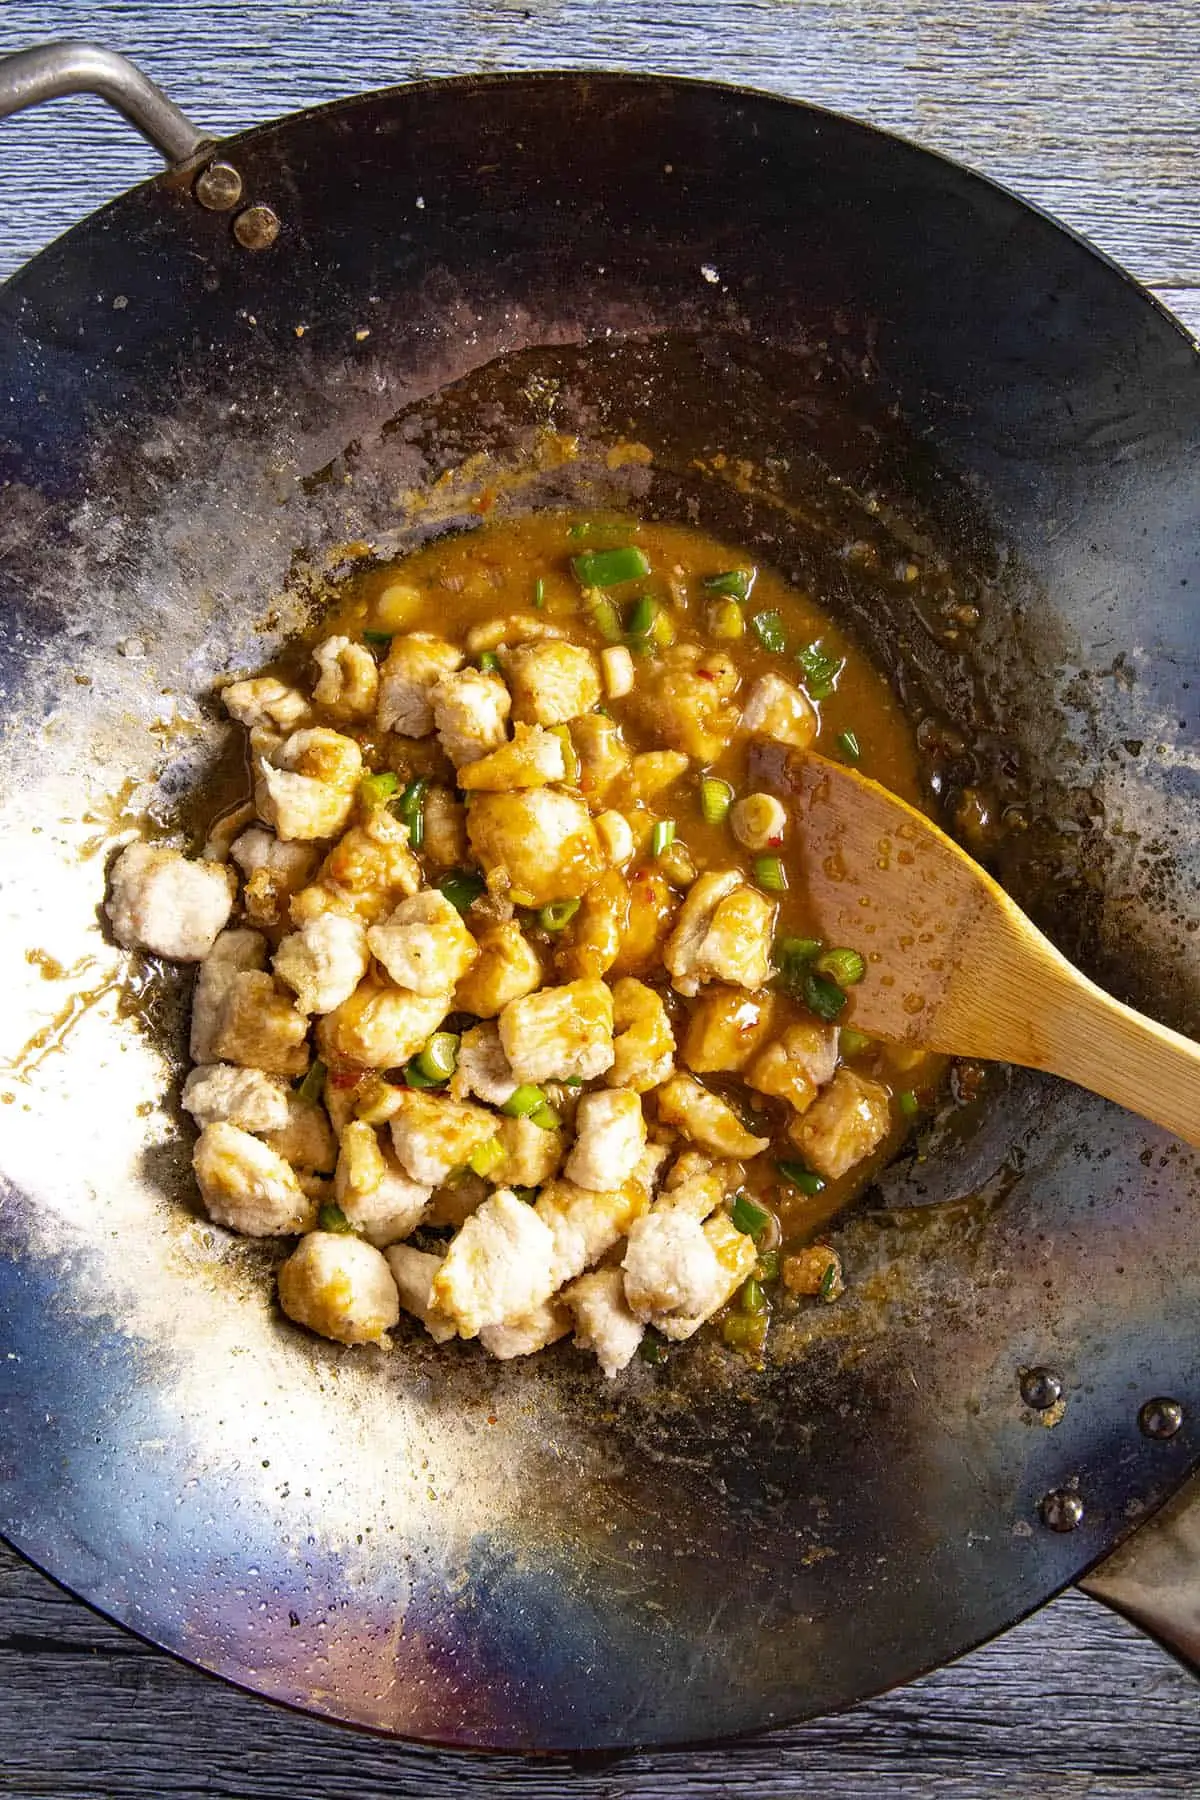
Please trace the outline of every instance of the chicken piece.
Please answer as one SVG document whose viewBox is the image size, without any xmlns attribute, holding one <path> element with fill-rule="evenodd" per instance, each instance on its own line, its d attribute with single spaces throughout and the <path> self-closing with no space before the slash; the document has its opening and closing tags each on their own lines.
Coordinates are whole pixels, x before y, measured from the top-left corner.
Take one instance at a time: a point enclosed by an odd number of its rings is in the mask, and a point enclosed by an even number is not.
<svg viewBox="0 0 1200 1800">
<path fill-rule="evenodd" d="M 195 1064 L 208 1064 L 215 1060 L 214 1040 L 219 1029 L 228 995 L 236 977 L 244 971 L 261 971 L 266 967 L 267 941 L 259 932 L 240 929 L 222 931 L 199 969 L 193 997 L 190 1039 L 190 1057 Z"/>
<path fill-rule="evenodd" d="M 434 1307 L 453 1321 L 462 1337 L 476 1337 L 482 1329 L 525 1317 L 545 1302 L 555 1290 L 555 1238 L 536 1210 L 520 1201 L 509 1189 L 499 1189 L 466 1221 L 452 1242 L 430 1288 Z"/>
<path fill-rule="evenodd" d="M 200 1128 L 216 1123 L 229 1123 L 244 1131 L 255 1134 L 284 1128 L 288 1118 L 288 1090 L 280 1078 L 269 1076 L 260 1070 L 217 1063 L 194 1067 L 186 1078 L 182 1094 L 182 1104 Z"/>
<path fill-rule="evenodd" d="M 283 1124 L 262 1134 L 265 1142 L 289 1163 L 300 1176 L 303 1185 L 309 1177 L 332 1175 L 337 1157 L 337 1142 L 327 1113 L 322 1105 L 303 1099 L 297 1091 L 289 1089 L 287 1093 L 287 1116 Z"/>
<path fill-rule="evenodd" d="M 229 715 L 249 730 L 265 729 L 282 737 L 306 725 L 311 717 L 311 709 L 308 701 L 302 693 L 273 677 L 257 677 L 232 683 L 223 689 L 220 697 Z"/>
<path fill-rule="evenodd" d="M 586 806 L 570 794 L 546 788 L 513 793 L 481 793 L 474 798 L 467 817 L 468 842 L 493 891 L 506 892 L 515 904 L 538 907 L 559 899 L 580 897 L 605 868 L 599 842 Z"/>
<path fill-rule="evenodd" d="M 398 1067 L 422 1049 L 453 1005 L 452 995 L 418 996 L 384 982 L 369 974 L 350 997 L 319 1022 L 317 1035 L 322 1057 L 332 1067 L 349 1064 L 378 1069 Z"/>
<path fill-rule="evenodd" d="M 747 1130 L 729 1105 L 689 1075 L 677 1074 L 656 1091 L 659 1119 L 680 1129 L 691 1141 L 717 1156 L 749 1159 L 769 1147 L 769 1138 L 755 1136 Z"/>
<path fill-rule="evenodd" d="M 485 1180 L 468 1170 L 455 1172 L 448 1180 L 434 1189 L 423 1223 L 431 1227 L 451 1227 L 456 1230 L 473 1214 L 488 1197 L 491 1190 Z"/>
<path fill-rule="evenodd" d="M 837 1179 L 871 1154 L 886 1138 L 890 1123 L 890 1103 L 887 1089 L 843 1066 L 804 1114 L 789 1125 L 789 1136 L 801 1152 L 809 1168 L 828 1180 Z"/>
<path fill-rule="evenodd" d="M 428 736 L 434 730 L 433 690 L 441 680 L 461 667 L 463 660 L 462 652 L 444 640 L 425 632 L 413 632 L 393 639 L 380 674 L 377 715 L 378 730 L 413 738 Z"/>
<path fill-rule="evenodd" d="M 513 720 L 546 726 L 564 724 L 589 712 L 601 699 L 602 688 L 595 657 L 586 648 L 566 641 L 542 640 L 529 642 L 501 652 L 501 661 L 513 698 Z"/>
<path fill-rule="evenodd" d="M 633 801 L 640 807 L 650 807 L 689 771 L 689 757 L 677 751 L 652 751 L 639 754 L 633 760 L 625 790 Z"/>
<path fill-rule="evenodd" d="M 314 648 L 313 659 L 321 673 L 312 693 L 314 702 L 339 720 L 365 719 L 374 713 L 379 689 L 379 671 L 371 650 L 343 636 L 334 636 L 325 640 Z"/>
<path fill-rule="evenodd" d="M 193 1151 L 193 1166 L 204 1205 L 213 1221 L 249 1237 L 289 1235 L 307 1230 L 313 1221 L 314 1207 L 301 1188 L 295 1173 L 283 1157 L 249 1133 L 229 1123 L 217 1122 L 203 1128 Z"/>
<path fill-rule="evenodd" d="M 675 1068 L 675 1037 L 661 995 L 631 976 L 623 976 L 612 987 L 612 1067 L 605 1079 L 611 1087 L 631 1087 L 634 1094 L 648 1094 L 650 1089 L 664 1083 Z"/>
<path fill-rule="evenodd" d="M 199 854 L 199 860 L 206 862 L 227 863 L 231 858 L 232 848 L 240 833 L 253 823 L 255 816 L 252 802 L 244 802 L 220 815 L 210 824 L 203 846 Z"/>
<path fill-rule="evenodd" d="M 326 728 L 315 727 L 295 732 L 275 751 L 272 759 L 260 758 L 254 805 L 260 817 L 282 840 L 332 838 L 342 831 L 351 815 L 362 770 L 362 754 L 356 741 Z"/>
<path fill-rule="evenodd" d="M 613 808 L 598 815 L 594 821 L 602 852 L 607 862 L 615 868 L 625 869 L 633 859 L 636 847 L 632 830 L 626 816 Z"/>
<path fill-rule="evenodd" d="M 423 816 L 424 827 L 422 853 L 427 864 L 436 872 L 458 868 L 465 862 L 467 854 L 466 825 L 466 809 L 449 788 L 434 783 L 426 792 Z"/>
<path fill-rule="evenodd" d="M 278 926 L 285 919 L 290 898 L 310 879 L 317 862 L 317 852 L 311 844 L 297 841 L 285 843 L 261 826 L 254 825 L 240 834 L 230 846 L 230 857 L 241 870 L 244 878 L 243 909 L 249 922 L 269 929 Z"/>
<path fill-rule="evenodd" d="M 679 901 L 662 871 L 640 867 L 628 876 L 630 899 L 628 918 L 622 946 L 610 972 L 618 976 L 658 975 L 662 967 L 664 945 L 672 930 Z"/>
<path fill-rule="evenodd" d="M 456 768 L 479 759 L 505 742 L 507 721 L 511 706 L 510 695 L 503 681 L 496 675 L 468 668 L 460 672 L 444 676 L 432 690 L 433 715 L 442 748 Z"/>
<path fill-rule="evenodd" d="M 758 1254 L 752 1238 L 738 1231 L 721 1212 L 702 1223 L 680 1206 L 661 1208 L 661 1204 L 632 1226 L 623 1262 L 626 1298 L 632 1312 L 675 1342 L 688 1338 L 722 1306 L 754 1268 Z"/>
<path fill-rule="evenodd" d="M 391 912 L 402 898 L 416 894 L 421 886 L 421 868 L 409 847 L 407 828 L 384 808 L 375 809 L 362 824 L 350 828 L 324 859 L 316 881 L 296 895 L 291 906 L 292 920 L 299 928 L 323 913 L 334 912 L 359 919 L 366 925 L 374 924 Z"/>
<path fill-rule="evenodd" d="M 213 1055 L 219 1060 L 291 1077 L 303 1075 L 309 1066 L 308 1022 L 270 974 L 246 970 L 231 977 L 212 1042 Z"/>
<path fill-rule="evenodd" d="M 487 1176 L 494 1185 L 517 1188 L 535 1188 L 550 1180 L 558 1173 L 566 1150 L 565 1133 L 560 1129 L 545 1129 L 528 1118 L 506 1118 L 497 1121 L 497 1134 L 504 1153 L 503 1158 Z"/>
<path fill-rule="evenodd" d="M 576 1139 L 566 1165 L 565 1176 L 577 1186 L 598 1190 L 610 1190 L 621 1186 L 634 1175 L 646 1145 L 647 1129 L 640 1099 L 636 1092 L 618 1088 L 589 1093 L 580 1100 L 576 1118 Z"/>
<path fill-rule="evenodd" d="M 436 1343 L 443 1343 L 457 1336 L 456 1326 L 436 1309 L 432 1300 L 432 1284 L 443 1260 L 442 1256 L 420 1251 L 408 1245 L 395 1244 L 386 1249 L 385 1256 L 398 1292 L 400 1306 L 419 1320 Z"/>
<path fill-rule="evenodd" d="M 535 1353 L 566 1335 L 572 1328 L 572 1316 L 567 1308 L 555 1299 L 549 1299 L 522 1317 L 482 1328 L 479 1334 L 481 1346 L 492 1356 L 501 1361 Z"/>
<path fill-rule="evenodd" d="M 297 1008 L 307 1014 L 331 1012 L 352 995 L 368 968 L 367 934 L 360 920 L 328 912 L 303 925 L 300 930 L 284 937 L 273 957 L 274 972 L 297 996 Z"/>
<path fill-rule="evenodd" d="M 519 613 L 480 622 L 469 629 L 465 639 L 468 656 L 475 658 L 488 651 L 495 651 L 502 645 L 515 645 L 539 639 L 556 639 L 564 636 L 563 630 L 541 615 Z"/>
<path fill-rule="evenodd" d="M 715 980 L 751 989 L 763 988 L 770 977 L 775 906 L 762 894 L 745 884 L 739 870 L 711 871 L 699 877 L 686 896 L 674 930 L 664 948 L 664 960 L 677 992 L 694 997 L 703 982 Z"/>
<path fill-rule="evenodd" d="M 644 1325 L 633 1314 L 626 1299 L 623 1274 L 619 1268 L 604 1268 L 584 1274 L 563 1291 L 562 1298 L 574 1318 L 574 1341 L 578 1348 L 595 1352 L 605 1376 L 613 1379 L 633 1360 L 644 1334 Z"/>
<path fill-rule="evenodd" d="M 630 768 L 632 759 L 618 725 L 603 714 L 587 713 L 570 724 L 570 735 L 579 763 L 576 785 L 591 805 L 603 804 L 616 783 L 625 776 Z"/>
<path fill-rule="evenodd" d="M 511 1002 L 522 998 L 541 986 L 545 974 L 539 956 L 514 920 L 485 925 L 474 933 L 479 954 L 474 964 L 459 982 L 454 994 L 454 1007 L 483 1019 L 495 1018 Z"/>
<path fill-rule="evenodd" d="M 309 1233 L 277 1271 L 280 1305 L 287 1316 L 316 1333 L 344 1344 L 379 1343 L 399 1319 L 399 1300 L 394 1279 L 382 1253 L 354 1235 L 317 1231 Z"/>
<path fill-rule="evenodd" d="M 424 1218 L 431 1195 L 431 1187 L 412 1180 L 385 1151 L 373 1126 L 354 1120 L 342 1132 L 335 1177 L 335 1197 L 348 1222 L 379 1249 L 407 1238 Z"/>
<path fill-rule="evenodd" d="M 473 1153 L 498 1136 L 498 1122 L 492 1113 L 471 1104 L 456 1102 L 446 1096 L 413 1089 L 401 1093 L 399 1106 L 389 1122 L 397 1160 L 411 1179 L 432 1187 L 445 1181 L 452 1171 L 467 1164 Z"/>
<path fill-rule="evenodd" d="M 539 787 L 562 782 L 566 775 L 566 759 L 563 742 L 554 733 L 541 727 L 516 724 L 513 739 L 475 761 L 466 764 L 458 770 L 458 784 L 465 791 L 498 792 Z"/>
<path fill-rule="evenodd" d="M 491 1021 L 469 1028 L 461 1036 L 456 1069 L 450 1079 L 450 1095 L 456 1101 L 466 1101 L 473 1095 L 487 1105 L 501 1107 L 510 1099 L 518 1084 L 501 1044 L 497 1025 Z"/>
<path fill-rule="evenodd" d="M 784 1285 L 791 1292 L 801 1296 L 818 1297 L 831 1304 L 845 1292 L 845 1285 L 841 1260 L 837 1252 L 828 1245 L 814 1244 L 784 1258 L 781 1271 Z"/>
<path fill-rule="evenodd" d="M 682 1061 L 696 1073 L 742 1071 L 770 1033 L 775 1002 L 771 992 L 749 993 L 738 987 L 712 986 L 699 996 L 689 1018 L 682 1045 Z"/>
<path fill-rule="evenodd" d="M 782 846 L 788 826 L 788 814 L 782 803 L 772 795 L 765 792 L 754 792 L 737 801 L 733 806 L 729 815 L 731 828 L 737 841 L 745 847 L 756 852 Z"/>
<path fill-rule="evenodd" d="M 559 1178 L 543 1187 L 533 1209 L 551 1232 L 554 1248 L 552 1291 L 577 1277 L 614 1247 L 649 1207 L 650 1193 L 640 1182 L 631 1180 L 613 1190 L 591 1190 Z"/>
<path fill-rule="evenodd" d="M 745 1077 L 747 1084 L 760 1092 L 785 1100 L 797 1113 L 804 1112 L 815 1100 L 818 1090 L 832 1079 L 838 1063 L 838 1032 L 836 1027 L 800 1021 L 790 1026 L 777 1040 L 761 1049 L 750 1065 Z"/>
<path fill-rule="evenodd" d="M 667 1145 L 658 1143 L 648 1143 L 639 1158 L 631 1179 L 641 1186 L 649 1198 L 653 1198 L 663 1166 L 671 1153 Z"/>
<path fill-rule="evenodd" d="M 620 698 L 630 693 L 634 687 L 635 673 L 631 652 L 624 645 L 609 646 L 600 653 L 602 675 L 606 695 L 610 698 Z"/>
<path fill-rule="evenodd" d="M 673 1209 L 687 1214 L 701 1224 L 716 1211 L 726 1196 L 727 1185 L 718 1169 L 706 1158 L 694 1153 L 686 1153 L 676 1161 L 659 1196 L 658 1205 L 660 1209 Z"/>
<path fill-rule="evenodd" d="M 384 923 L 370 927 L 365 936 L 371 952 L 396 984 L 422 996 L 451 992 L 479 955 L 476 944 L 456 909 L 439 890 L 425 890 L 401 902 Z"/>
<path fill-rule="evenodd" d="M 818 715 L 812 703 L 800 688 L 774 674 L 766 674 L 757 679 L 746 698 L 742 711 L 741 725 L 747 731 L 802 750 L 809 748 L 816 737 L 819 721 Z"/>
<path fill-rule="evenodd" d="M 628 885 L 619 870 L 611 869 L 601 874 L 584 895 L 581 905 L 562 937 L 556 957 L 556 966 L 561 976 L 567 980 L 601 976 L 617 961 L 627 925 L 630 901 Z"/>
<path fill-rule="evenodd" d="M 591 1079 L 604 1073 L 613 1064 L 613 1006 L 611 993 L 601 980 L 579 980 L 560 987 L 549 988 L 508 1003 L 499 1017 L 500 1040 L 518 1082 L 536 1083 L 548 1080 Z"/>
<path fill-rule="evenodd" d="M 738 709 L 731 701 L 739 683 L 736 668 L 728 655 L 687 643 L 675 643 L 647 664 L 628 703 L 668 747 L 707 764 L 716 760 L 729 741 L 738 723 Z"/>
<path fill-rule="evenodd" d="M 175 961 L 201 961 L 207 957 L 228 920 L 236 893 L 236 876 L 223 864 L 188 860 L 178 851 L 136 842 L 127 846 L 115 860 L 111 872 L 106 910 L 118 943 L 129 949 L 144 949 Z"/>
</svg>

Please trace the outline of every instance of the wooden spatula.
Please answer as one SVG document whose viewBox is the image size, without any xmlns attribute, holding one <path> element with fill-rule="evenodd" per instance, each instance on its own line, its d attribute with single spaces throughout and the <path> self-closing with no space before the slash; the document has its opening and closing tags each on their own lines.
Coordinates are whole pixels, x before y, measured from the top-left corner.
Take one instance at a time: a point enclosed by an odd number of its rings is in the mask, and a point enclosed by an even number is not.
<svg viewBox="0 0 1200 1800">
<path fill-rule="evenodd" d="M 805 893 L 816 932 L 827 943 L 857 948 L 867 960 L 867 973 L 854 992 L 853 1023 L 869 1033 L 941 1052 L 1020 1064 L 1065 1077 L 1167 1128 L 1192 1145 L 1200 1146 L 1200 1046 L 1108 996 L 1055 949 L 990 876 L 927 818 L 870 779 L 814 754 L 791 764 L 798 849 L 790 864 L 792 881 Z"/>
</svg>

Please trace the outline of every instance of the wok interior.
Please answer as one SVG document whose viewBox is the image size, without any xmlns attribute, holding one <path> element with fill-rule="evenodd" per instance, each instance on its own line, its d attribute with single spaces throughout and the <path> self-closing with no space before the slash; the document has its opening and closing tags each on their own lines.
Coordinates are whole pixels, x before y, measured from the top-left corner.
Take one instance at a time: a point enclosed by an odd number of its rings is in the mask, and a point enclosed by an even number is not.
<svg viewBox="0 0 1200 1800">
<path fill-rule="evenodd" d="M 320 213 L 320 142 L 252 139 L 243 159 L 290 172 L 309 262 L 289 290 L 208 250 L 221 293 L 196 287 L 193 347 L 168 351 L 141 312 L 162 255 L 162 199 L 145 203 L 116 280 L 135 314 L 102 379 L 73 362 L 59 250 L 9 307 L 14 340 L 33 345 L 58 435 L 9 425 L 5 669 L 11 728 L 3 749 L 3 838 L 19 878 L 0 889 L 10 994 L 2 1298 L 20 1368 L 7 1402 L 5 1529 L 64 1581 L 161 1642 L 263 1691 L 386 1728 L 455 1742 L 582 1746 L 710 1736 L 836 1705 L 965 1647 L 1065 1582 L 1184 1474 L 1190 1447 L 1148 1464 L 1131 1431 L 1130 1385 L 1186 1395 L 1199 1269 L 1188 1213 L 1191 1161 L 1103 1102 L 1019 1075 L 890 1169 L 841 1234 L 853 1282 L 846 1302 L 782 1325 L 761 1372 L 704 1338 L 613 1390 L 570 1350 L 504 1367 L 403 1336 L 393 1356 L 355 1359 L 276 1325 L 259 1248 L 219 1240 L 192 1211 L 187 1143 L 170 1090 L 183 1047 L 177 978 L 147 970 L 134 1004 L 103 988 L 120 965 L 96 934 L 105 838 L 141 816 L 190 831 L 225 738 L 209 693 L 218 674 L 262 665 L 310 618 L 340 570 L 499 508 L 572 503 L 692 520 L 768 559 L 846 618 L 927 729 L 928 776 L 951 809 L 964 787 L 984 786 L 1010 816 L 996 859 L 1020 899 L 1120 993 L 1186 1029 L 1196 1019 L 1196 784 L 1174 723 L 1190 707 L 1195 627 L 1166 591 L 1186 566 L 1177 433 L 1161 424 L 1176 347 L 1159 337 L 1162 395 L 1142 384 L 1148 425 L 1072 370 L 1076 442 L 1064 446 L 1062 397 L 1043 371 L 1018 407 L 1005 385 L 1004 333 L 981 321 L 978 391 L 951 406 L 962 349 L 939 350 L 935 321 L 901 334 L 920 297 L 883 290 L 784 330 L 777 289 L 698 326 L 693 290 L 673 301 L 646 275 L 622 325 L 600 327 L 588 282 L 567 297 L 530 252 L 521 319 L 502 312 L 524 230 L 488 196 L 494 294 L 449 356 L 444 344 L 485 259 L 464 228 L 453 279 L 352 239 L 371 222 L 378 133 L 338 109 L 324 116 L 325 157 L 354 137 L 365 175 L 332 223 Z M 660 254 L 634 181 L 626 219 L 575 209 L 567 235 L 658 276 Z M 767 125 L 719 134 L 710 96 L 684 90 L 677 122 L 687 153 L 753 163 Z M 433 164 L 452 140 L 465 169 L 505 123 L 467 107 L 456 124 L 421 90 L 410 104 Z M 1030 1432 L 1016 1377 L 1031 1362 L 1053 1362 L 1086 1391 L 1055 1432 Z M 591 151 L 599 161 L 661 157 L 661 117 L 634 103 Z M 1050 1543 L 1035 1524 L 1038 1495 L 1076 1477 L 1089 1494 L 1088 1530 Z M 350 325 L 371 315 L 401 375 L 382 393 L 346 358 Z M 567 127 L 589 98 L 531 100 L 547 152 L 587 184 Z M 109 245 L 93 227 L 72 290 L 105 289 Z M 796 289 L 807 261 L 776 237 L 758 261 Z M 318 311 L 337 348 L 309 350 L 295 329 Z M 54 986 L 30 952 L 88 967 Z M 137 346 L 188 377 L 151 386 Z M 910 554 L 926 572 L 914 591 L 887 573 Z M 649 466 L 610 454 L 632 440 L 654 451 Z M 978 607 L 978 630 L 956 627 L 953 604 Z"/>
</svg>

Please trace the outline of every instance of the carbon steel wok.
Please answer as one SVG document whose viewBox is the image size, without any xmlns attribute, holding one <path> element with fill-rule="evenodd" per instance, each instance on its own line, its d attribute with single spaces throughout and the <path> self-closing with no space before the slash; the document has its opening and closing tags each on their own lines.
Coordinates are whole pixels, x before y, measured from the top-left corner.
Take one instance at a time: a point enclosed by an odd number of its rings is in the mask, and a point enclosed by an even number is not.
<svg viewBox="0 0 1200 1800">
<path fill-rule="evenodd" d="M 843 118 L 733 89 L 616 75 L 503 77 L 413 86 L 305 113 L 213 146 L 120 58 L 66 46 L 0 65 L 0 111 L 81 86 L 106 92 L 163 150 L 172 165 L 38 256 L 0 294 L 0 949 L 5 997 L 0 1095 L 0 1528 L 70 1589 L 158 1644 L 265 1695 L 387 1731 L 470 1746 L 597 1747 L 712 1738 L 842 1706 L 974 1646 L 1101 1562 L 1089 1585 L 1198 1658 L 1200 1505 L 1185 1488 L 1200 1452 L 1200 1186 L 1193 1156 L 1100 1100 L 1028 1075 L 998 1083 L 986 1108 L 953 1111 L 836 1230 L 853 1282 L 845 1303 L 777 1326 L 761 1372 L 707 1340 L 609 1386 L 570 1349 L 506 1366 L 404 1337 L 390 1357 L 346 1353 L 276 1322 L 259 1251 L 225 1241 L 195 1215 L 172 1084 L 181 1038 L 180 979 L 148 969 L 130 985 L 97 920 L 107 846 L 143 817 L 187 828 L 186 794 L 219 764 L 226 736 L 207 697 L 218 674 L 262 663 L 304 619 L 337 566 L 470 518 L 485 491 L 501 505 L 617 499 L 708 523 L 822 587 L 925 717 L 933 789 L 985 780 L 1014 808 L 998 854 L 1003 877 L 1068 951 L 1122 996 L 1185 1031 L 1200 1027 L 1200 791 L 1194 747 L 1200 677 L 1200 362 L 1176 323 L 1082 241 L 974 174 Z M 964 633 L 862 570 L 909 551 L 947 559 L 981 624 Z M 649 470 L 606 454 L 622 438 L 654 450 Z"/>
</svg>

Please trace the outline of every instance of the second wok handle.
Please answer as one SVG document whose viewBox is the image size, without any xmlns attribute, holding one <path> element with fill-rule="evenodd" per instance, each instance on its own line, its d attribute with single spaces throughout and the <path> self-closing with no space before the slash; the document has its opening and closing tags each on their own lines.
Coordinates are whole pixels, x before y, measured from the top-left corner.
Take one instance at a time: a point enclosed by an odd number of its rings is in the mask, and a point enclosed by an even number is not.
<svg viewBox="0 0 1200 1800">
<path fill-rule="evenodd" d="M 0 118 L 59 97 L 83 93 L 97 95 L 120 112 L 172 166 L 188 161 L 212 139 L 189 121 L 160 88 L 125 57 L 86 41 L 61 39 L 0 59 Z"/>
</svg>

